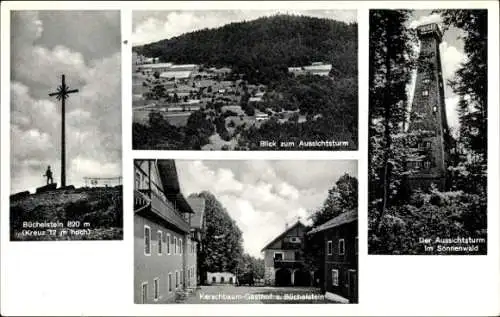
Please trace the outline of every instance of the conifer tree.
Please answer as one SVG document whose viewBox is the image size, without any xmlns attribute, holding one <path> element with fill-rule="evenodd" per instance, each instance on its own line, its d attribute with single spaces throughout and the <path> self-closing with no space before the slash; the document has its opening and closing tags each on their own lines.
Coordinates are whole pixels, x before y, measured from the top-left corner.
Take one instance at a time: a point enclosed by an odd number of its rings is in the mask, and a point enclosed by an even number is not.
<svg viewBox="0 0 500 317">
<path fill-rule="evenodd" d="M 412 41 L 414 37 L 413 32 L 406 26 L 411 14 L 410 10 L 370 10 L 370 47 L 369 52 L 370 67 L 369 71 L 370 89 L 370 105 L 369 130 L 370 134 L 369 147 L 370 181 L 370 199 L 376 201 L 378 215 L 375 224 L 375 231 L 379 226 L 384 214 L 397 190 L 393 187 L 400 181 L 404 167 L 402 163 L 401 148 L 395 144 L 395 139 L 404 132 L 403 128 L 407 115 L 408 101 L 406 88 L 410 80 L 411 72 L 414 67 Z"/>
</svg>

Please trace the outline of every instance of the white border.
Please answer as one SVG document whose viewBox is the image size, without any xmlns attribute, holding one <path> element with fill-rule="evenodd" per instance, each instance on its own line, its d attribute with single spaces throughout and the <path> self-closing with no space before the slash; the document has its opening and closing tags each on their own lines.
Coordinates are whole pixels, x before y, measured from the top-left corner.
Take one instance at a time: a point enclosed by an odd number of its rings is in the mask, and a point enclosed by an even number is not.
<svg viewBox="0 0 500 317">
<path fill-rule="evenodd" d="M 1 234 L 1 315 L 187 315 L 198 314 L 223 316 L 252 314 L 261 315 L 391 315 L 410 314 L 433 315 L 496 315 L 500 312 L 499 263 L 499 150 L 498 41 L 498 3 L 494 1 L 415 1 L 299 2 L 221 2 L 51 2 L 3 2 L 1 8 L 1 95 L 0 123 L 2 145 L 1 166 L 1 211 L 0 216 Z M 121 9 L 122 40 L 131 40 L 131 10 L 172 9 L 201 10 L 208 9 L 263 9 L 290 8 L 296 9 L 358 9 L 359 46 L 358 66 L 359 72 L 359 152 L 203 152 L 185 151 L 179 152 L 131 151 L 131 62 L 131 43 L 122 44 L 122 116 L 124 212 L 124 241 L 49 242 L 21 243 L 9 241 L 10 149 L 10 58 L 10 18 L 9 9 Z M 132 191 L 134 178 L 132 158 L 150 158 L 200 159 L 207 159 L 358 159 L 359 201 L 359 304 L 355 305 L 214 305 L 133 305 L 133 247 L 134 243 L 133 218 L 133 196 L 125 194 Z M 367 215 L 367 167 L 368 79 L 368 8 L 398 8 L 431 9 L 436 8 L 489 8 L 488 77 L 489 104 L 488 145 L 488 256 L 367 256 Z M 116 289 L 96 288 L 96 280 L 105 280 Z M 463 278 L 464 271 L 475 271 L 473 279 Z M 72 289 L 61 293 L 60 289 Z"/>
</svg>

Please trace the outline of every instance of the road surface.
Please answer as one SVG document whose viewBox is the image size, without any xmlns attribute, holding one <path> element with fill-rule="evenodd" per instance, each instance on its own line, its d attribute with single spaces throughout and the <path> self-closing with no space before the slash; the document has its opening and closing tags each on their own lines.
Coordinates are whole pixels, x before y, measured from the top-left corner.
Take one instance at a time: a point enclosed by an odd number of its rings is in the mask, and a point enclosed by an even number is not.
<svg viewBox="0 0 500 317">
<path fill-rule="evenodd" d="M 263 286 L 241 286 L 237 287 L 230 284 L 221 285 L 203 286 L 183 301 L 182 303 L 189 304 L 228 304 L 232 303 L 237 304 L 249 304 L 254 303 L 258 304 L 265 303 L 272 304 L 276 303 L 285 304 L 299 303 L 303 304 L 312 303 L 334 303 L 326 300 L 317 288 L 307 287 L 285 287 Z"/>
</svg>

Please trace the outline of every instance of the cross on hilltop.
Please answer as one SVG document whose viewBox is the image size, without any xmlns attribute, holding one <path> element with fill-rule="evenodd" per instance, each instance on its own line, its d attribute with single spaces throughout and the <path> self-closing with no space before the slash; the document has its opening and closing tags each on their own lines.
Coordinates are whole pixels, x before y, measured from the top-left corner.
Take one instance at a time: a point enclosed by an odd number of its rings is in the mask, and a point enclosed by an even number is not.
<svg viewBox="0 0 500 317">
<path fill-rule="evenodd" d="M 65 82 L 65 76 L 63 73 L 61 81 L 61 85 L 58 87 L 56 92 L 49 93 L 49 96 L 56 96 L 56 99 L 61 101 L 62 110 L 61 114 L 62 118 L 61 125 L 61 181 L 61 187 L 66 187 L 65 166 L 65 100 L 70 96 L 68 95 L 72 93 L 76 93 L 80 90 L 76 89 L 69 89 Z"/>
</svg>

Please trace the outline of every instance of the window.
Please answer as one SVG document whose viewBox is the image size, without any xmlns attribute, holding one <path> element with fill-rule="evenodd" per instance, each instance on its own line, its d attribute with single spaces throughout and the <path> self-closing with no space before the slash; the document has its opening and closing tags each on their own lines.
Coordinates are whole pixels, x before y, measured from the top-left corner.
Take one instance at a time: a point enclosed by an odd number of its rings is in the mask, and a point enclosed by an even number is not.
<svg viewBox="0 0 500 317">
<path fill-rule="evenodd" d="M 212 282 L 215 283 L 216 282 L 216 278 L 214 275 L 212 278 Z"/>
<path fill-rule="evenodd" d="M 179 286 L 179 273 L 177 270 L 175 273 L 175 284 L 176 290 Z"/>
<path fill-rule="evenodd" d="M 183 240 L 181 239 L 179 239 L 179 254 L 181 254 L 182 256 L 183 252 L 183 242 L 182 244 Z"/>
<path fill-rule="evenodd" d="M 276 260 L 280 261 L 284 259 L 284 255 L 283 252 L 275 252 L 273 257 L 274 257 L 275 262 Z"/>
<path fill-rule="evenodd" d="M 187 246 L 188 254 L 189 254 L 193 253 L 190 251 L 192 251 L 191 246 L 191 244 L 189 240 L 188 239 Z"/>
<path fill-rule="evenodd" d="M 332 285 L 334 286 L 338 286 L 339 281 L 338 280 L 338 270 L 334 269 L 332 269 Z"/>
<path fill-rule="evenodd" d="M 356 237 L 355 240 L 355 253 L 357 256 L 358 252 L 358 237 Z"/>
<path fill-rule="evenodd" d="M 136 171 L 135 176 L 135 189 L 139 189 L 140 187 L 140 179 L 141 177 L 140 172 Z"/>
<path fill-rule="evenodd" d="M 423 78 L 423 83 L 426 84 L 430 83 L 430 79 L 429 78 L 425 78 L 424 80 Z"/>
<path fill-rule="evenodd" d="M 147 303 L 148 293 L 147 295 L 148 288 L 148 284 L 147 282 L 143 282 L 141 288 L 141 294 L 142 302 L 143 304 Z"/>
<path fill-rule="evenodd" d="M 166 242 L 167 254 L 170 255 L 171 253 L 171 237 L 169 233 L 167 233 L 166 236 Z"/>
<path fill-rule="evenodd" d="M 168 274 L 168 291 L 171 292 L 172 292 L 172 274 L 170 271 Z"/>
<path fill-rule="evenodd" d="M 226 282 L 225 281 L 225 279 L 222 275 L 220 281 L 222 283 Z"/>
<path fill-rule="evenodd" d="M 345 253 L 345 243 L 344 239 L 339 239 L 338 244 L 339 251 L 339 255 L 344 255 Z"/>
<path fill-rule="evenodd" d="M 422 96 L 428 96 L 429 95 L 429 91 L 427 90 L 423 90 L 422 92 Z"/>
<path fill-rule="evenodd" d="M 144 247 L 144 251 L 145 255 L 151 255 L 151 231 L 149 226 L 144 226 L 144 243 L 145 243 Z"/>
<path fill-rule="evenodd" d="M 433 108 L 433 112 L 436 113 L 437 111 L 437 106 L 434 105 Z"/>
<path fill-rule="evenodd" d="M 174 250 L 174 255 L 178 254 L 177 253 L 178 247 L 177 241 L 177 237 L 174 236 L 174 248 L 173 252 Z"/>
<path fill-rule="evenodd" d="M 422 164 L 422 162 L 420 161 L 412 161 L 412 167 L 417 169 L 421 168 Z"/>
<path fill-rule="evenodd" d="M 156 302 L 159 298 L 159 278 L 155 278 L 154 281 L 154 299 Z"/>
<path fill-rule="evenodd" d="M 158 245 L 158 255 L 162 255 L 163 241 L 163 232 L 159 230 L 157 233 Z"/>
<path fill-rule="evenodd" d="M 429 169 L 431 164 L 430 161 L 424 161 L 424 167 L 425 169 Z"/>
<path fill-rule="evenodd" d="M 233 279 L 231 276 L 229 279 L 229 283 L 232 284 L 233 284 Z"/>
<path fill-rule="evenodd" d="M 180 275 L 180 284 L 181 286 L 184 282 L 184 272 L 185 271 L 181 270 Z"/>
<path fill-rule="evenodd" d="M 332 249 L 333 249 L 332 245 L 332 241 L 330 239 L 327 243 L 327 253 L 328 255 L 332 255 Z"/>
</svg>

